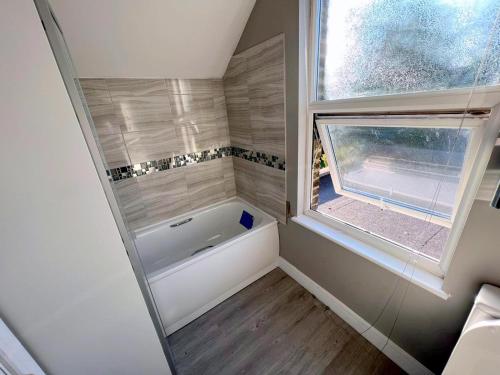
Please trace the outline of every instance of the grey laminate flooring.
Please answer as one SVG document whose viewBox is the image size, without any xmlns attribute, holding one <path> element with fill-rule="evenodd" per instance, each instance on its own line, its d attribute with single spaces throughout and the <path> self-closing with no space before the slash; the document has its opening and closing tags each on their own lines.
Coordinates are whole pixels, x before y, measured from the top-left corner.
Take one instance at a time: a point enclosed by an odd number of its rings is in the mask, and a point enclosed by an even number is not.
<svg viewBox="0 0 500 375">
<path fill-rule="evenodd" d="M 401 374 L 402 370 L 373 346 L 346 323 L 280 269 L 276 269 L 266 275 L 169 337 L 179 374 L 215 374 L 219 375 L 230 374 Z"/>
</svg>

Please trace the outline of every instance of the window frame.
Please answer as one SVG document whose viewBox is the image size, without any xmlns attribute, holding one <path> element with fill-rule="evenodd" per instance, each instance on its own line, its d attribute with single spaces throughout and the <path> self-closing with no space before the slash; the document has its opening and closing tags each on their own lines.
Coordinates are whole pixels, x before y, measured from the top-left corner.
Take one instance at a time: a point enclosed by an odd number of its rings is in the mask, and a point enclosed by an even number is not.
<svg viewBox="0 0 500 375">
<path fill-rule="evenodd" d="M 328 125 L 353 126 L 361 127 L 366 126 L 421 128 L 452 128 L 458 130 L 457 121 L 461 121 L 462 115 L 453 116 L 437 114 L 433 116 L 421 118 L 417 115 L 401 116 L 396 115 L 382 116 L 362 116 L 358 118 L 351 116 L 341 116 L 330 119 L 321 119 L 315 121 L 328 161 L 330 172 L 336 192 L 354 199 L 379 206 L 380 200 L 347 191 L 342 187 L 340 175 L 335 157 L 328 149 L 334 150 L 327 128 Z M 394 211 L 423 220 L 428 220 L 432 223 L 451 228 L 460 199 L 471 171 L 471 165 L 479 145 L 479 140 L 484 130 L 484 115 L 480 118 L 464 118 L 461 128 L 470 130 L 471 134 L 464 157 L 464 161 L 450 219 L 443 218 L 398 205 L 384 200 L 384 207 L 388 207 Z"/>
<path fill-rule="evenodd" d="M 318 78 L 316 65 L 319 41 L 320 0 L 299 0 L 299 118 L 298 139 L 297 214 L 294 221 L 300 222 L 302 215 L 320 224 L 326 226 L 364 244 L 403 261 L 411 261 L 415 268 L 443 280 L 448 270 L 483 176 L 500 129 L 500 85 L 483 87 L 387 95 L 320 101 L 316 100 Z M 460 189 L 460 195 L 449 236 L 440 260 L 436 262 L 423 254 L 407 249 L 311 209 L 313 124 L 316 114 L 352 115 L 361 116 L 372 114 L 407 113 L 423 113 L 463 111 L 467 108 L 490 110 L 490 118 L 482 128 L 481 134 L 475 139 L 477 151 L 473 158 L 468 157 L 466 177 Z M 404 276 L 406 269 L 397 271 L 387 266 L 391 271 Z"/>
</svg>

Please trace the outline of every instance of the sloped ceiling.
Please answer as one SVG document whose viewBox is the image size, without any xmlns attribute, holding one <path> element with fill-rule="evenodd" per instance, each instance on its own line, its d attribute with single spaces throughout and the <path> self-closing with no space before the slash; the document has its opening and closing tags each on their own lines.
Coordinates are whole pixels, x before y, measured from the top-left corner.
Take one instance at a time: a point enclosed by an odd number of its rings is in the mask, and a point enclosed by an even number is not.
<svg viewBox="0 0 500 375">
<path fill-rule="evenodd" d="M 239 40 L 256 0 L 49 0 L 63 31 L 79 77 L 84 78 L 218 78 L 222 77 Z"/>
</svg>

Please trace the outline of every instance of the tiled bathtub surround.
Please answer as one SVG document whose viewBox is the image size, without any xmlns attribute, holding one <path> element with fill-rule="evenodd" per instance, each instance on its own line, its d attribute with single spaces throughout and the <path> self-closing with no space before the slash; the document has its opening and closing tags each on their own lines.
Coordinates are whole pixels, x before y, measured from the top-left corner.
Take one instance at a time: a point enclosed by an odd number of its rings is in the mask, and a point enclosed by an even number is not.
<svg viewBox="0 0 500 375">
<path fill-rule="evenodd" d="M 226 157 L 184 167 L 166 170 L 156 173 L 129 178 L 114 182 L 122 210 L 131 229 L 139 229 L 204 206 L 235 196 L 236 192 L 233 167 L 233 161 L 231 157 Z"/>
<path fill-rule="evenodd" d="M 175 156 L 173 157 L 139 163 L 132 165 L 113 168 L 107 170 L 108 176 L 112 181 L 117 181 L 129 178 L 136 177 L 152 173 L 186 166 L 203 162 L 230 156 L 234 156 L 270 167 L 285 171 L 285 160 L 277 156 L 243 149 L 236 147 L 222 147 L 222 148 Z"/>
<path fill-rule="evenodd" d="M 110 177 L 114 182 L 122 210 L 131 229 L 138 229 L 231 197 L 237 194 L 285 222 L 285 142 L 283 37 L 279 36 L 232 58 L 225 79 L 190 80 L 168 79 L 80 79 L 81 86 L 94 121 L 99 142 L 103 151 Z"/>
<path fill-rule="evenodd" d="M 194 80 L 162 79 L 81 79 L 80 83 L 92 116 L 101 145 L 109 168 L 119 167 L 217 148 L 230 146 L 224 93 L 222 79 Z"/>
<path fill-rule="evenodd" d="M 262 152 L 255 151 L 243 149 L 238 147 L 231 147 L 231 152 L 233 156 L 237 157 L 257 163 L 284 171 L 286 166 L 285 159 L 279 156 L 267 154 Z"/>
<path fill-rule="evenodd" d="M 282 222 L 286 222 L 285 151 L 285 88 L 284 39 L 283 35 L 279 35 L 231 57 L 224 79 L 224 89 L 226 100 L 231 145 L 234 153 L 239 158 L 234 158 L 236 188 L 239 195 L 276 217 Z M 273 155 L 270 159 L 259 164 L 251 161 L 262 160 L 261 155 Z"/>
<path fill-rule="evenodd" d="M 231 158 L 221 158 L 231 153 L 223 84 L 221 79 L 191 80 L 167 79 L 80 79 L 81 86 L 94 122 L 99 142 L 104 154 L 110 177 L 115 181 L 122 209 L 131 228 L 135 229 L 161 221 L 199 207 L 204 204 L 214 203 L 235 195 L 234 175 Z"/>
<path fill-rule="evenodd" d="M 232 154 L 232 147 L 222 147 L 222 148 L 175 156 L 173 157 L 139 163 L 133 165 L 114 168 L 107 170 L 108 176 L 111 180 L 116 181 L 122 180 L 127 178 L 136 177 L 152 173 L 186 166 L 233 155 Z"/>
</svg>

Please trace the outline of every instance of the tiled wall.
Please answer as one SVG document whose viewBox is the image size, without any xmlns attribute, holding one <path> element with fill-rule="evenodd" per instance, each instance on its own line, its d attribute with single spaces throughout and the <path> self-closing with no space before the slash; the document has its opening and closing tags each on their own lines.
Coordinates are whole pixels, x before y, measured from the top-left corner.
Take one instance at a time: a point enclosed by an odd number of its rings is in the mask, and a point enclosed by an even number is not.
<svg viewBox="0 0 500 375">
<path fill-rule="evenodd" d="M 233 56 L 224 77 L 224 89 L 226 100 L 231 146 L 247 150 L 242 157 L 233 157 L 237 194 L 284 222 L 286 221 L 285 150 L 285 89 L 284 38 L 282 34 L 275 37 Z M 244 159 L 255 160 L 263 155 L 266 159 L 277 160 L 278 167 L 272 167 Z"/>
<path fill-rule="evenodd" d="M 103 151 L 109 175 L 115 186 L 123 212 L 131 229 L 137 229 L 231 197 L 237 194 L 284 222 L 286 222 L 285 153 L 284 62 L 283 36 L 280 35 L 234 56 L 230 62 L 224 79 L 190 80 L 168 79 L 81 79 L 80 83 L 95 125 L 99 142 Z"/>
<path fill-rule="evenodd" d="M 131 229 L 139 228 L 236 195 L 235 186 L 225 102 L 222 80 L 130 79 L 80 79 L 81 86 L 95 124 L 99 142 L 102 148 L 108 166 L 110 177 L 114 182 L 122 208 Z"/>
</svg>

